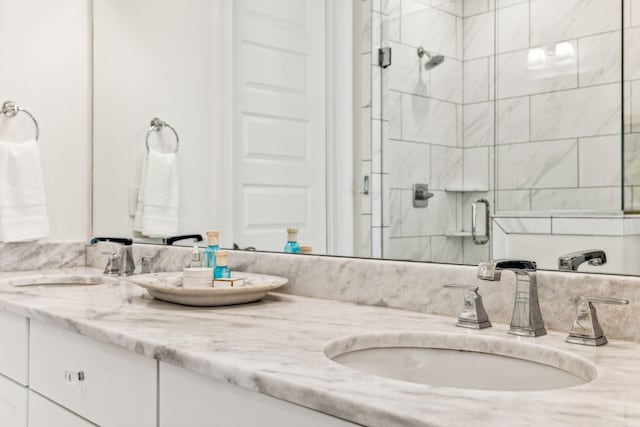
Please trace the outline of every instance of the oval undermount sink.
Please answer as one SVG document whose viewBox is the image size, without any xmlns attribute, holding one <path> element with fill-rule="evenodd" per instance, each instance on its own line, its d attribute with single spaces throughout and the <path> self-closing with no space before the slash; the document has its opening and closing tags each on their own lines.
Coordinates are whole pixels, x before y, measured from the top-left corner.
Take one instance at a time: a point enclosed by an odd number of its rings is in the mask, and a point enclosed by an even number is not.
<svg viewBox="0 0 640 427">
<path fill-rule="evenodd" d="M 559 389 L 581 385 L 593 380 L 597 375 L 595 366 L 586 360 L 572 354 L 545 346 L 507 339 L 498 339 L 488 336 L 434 333 L 424 334 L 383 333 L 349 337 L 331 342 L 325 349 L 325 355 L 338 364 L 374 375 L 404 381 L 437 386 L 483 390 L 516 391 L 529 391 Z"/>
</svg>

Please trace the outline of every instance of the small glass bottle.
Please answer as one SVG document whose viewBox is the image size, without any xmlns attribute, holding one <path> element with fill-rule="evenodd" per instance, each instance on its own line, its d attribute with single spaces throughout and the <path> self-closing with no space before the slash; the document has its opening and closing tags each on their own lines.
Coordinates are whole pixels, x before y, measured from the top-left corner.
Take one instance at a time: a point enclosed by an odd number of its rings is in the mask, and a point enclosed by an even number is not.
<svg viewBox="0 0 640 427">
<path fill-rule="evenodd" d="M 288 228 L 287 231 L 288 235 L 287 242 L 284 248 L 284 253 L 300 253 L 300 248 L 297 242 L 297 238 L 298 230 L 297 228 Z"/>
<path fill-rule="evenodd" d="M 228 252 L 224 250 L 219 250 L 215 252 L 216 266 L 214 270 L 214 279 L 226 278 L 230 278 L 231 274 L 230 270 L 228 266 L 227 259 Z"/>
<path fill-rule="evenodd" d="M 198 246 L 194 245 L 193 247 L 191 260 L 190 264 L 190 268 L 200 268 L 203 266 L 202 259 L 202 254 L 201 254 Z"/>
<path fill-rule="evenodd" d="M 206 267 L 215 269 L 216 265 L 216 260 L 215 253 L 221 249 L 218 242 L 219 234 L 219 230 L 211 230 L 206 232 L 208 244 L 208 246 L 205 250 L 205 255 Z"/>
</svg>

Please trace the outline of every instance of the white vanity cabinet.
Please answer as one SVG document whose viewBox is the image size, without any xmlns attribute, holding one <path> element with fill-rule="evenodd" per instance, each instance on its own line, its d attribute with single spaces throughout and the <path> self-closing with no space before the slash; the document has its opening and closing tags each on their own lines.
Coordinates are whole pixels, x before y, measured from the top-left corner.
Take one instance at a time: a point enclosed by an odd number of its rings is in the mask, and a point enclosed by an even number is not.
<svg viewBox="0 0 640 427">
<path fill-rule="evenodd" d="M 29 335 L 29 318 L 0 310 L 0 374 L 3 375 L 24 386 L 28 385 Z"/>
<path fill-rule="evenodd" d="M 91 421 L 102 426 L 133 427 L 156 427 L 157 361 L 117 347 L 99 342 L 90 338 L 39 322 L 32 320 L 30 331 L 30 388 L 40 394 Z"/>
<path fill-rule="evenodd" d="M 26 427 L 27 423 L 28 389 L 1 375 L 0 376 L 0 426 L 22 427 Z"/>
<path fill-rule="evenodd" d="M 159 427 L 174 427 L 178 426 L 201 427 L 219 426 L 250 427 L 258 426 L 265 427 L 345 427 L 358 425 L 307 408 L 203 376 L 160 361 L 159 378 Z"/>
<path fill-rule="evenodd" d="M 29 390 L 28 427 L 94 427 L 95 425 L 74 414 L 60 406 Z"/>
</svg>

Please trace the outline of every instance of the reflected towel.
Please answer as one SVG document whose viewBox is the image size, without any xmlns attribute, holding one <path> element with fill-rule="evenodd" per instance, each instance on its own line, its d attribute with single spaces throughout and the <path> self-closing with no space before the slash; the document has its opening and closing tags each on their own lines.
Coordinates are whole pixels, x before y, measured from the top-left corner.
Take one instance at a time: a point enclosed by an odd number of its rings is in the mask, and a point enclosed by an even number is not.
<svg viewBox="0 0 640 427">
<path fill-rule="evenodd" d="M 38 144 L 34 139 L 20 143 L 15 143 L 0 141 L 0 241 L 8 242 L 32 241 L 49 236 L 49 220 L 47 212 L 43 176 Z"/>
<path fill-rule="evenodd" d="M 150 149 L 144 160 L 138 196 L 138 200 L 134 223 L 134 230 L 139 232 L 148 237 L 167 237 L 178 234 L 178 214 L 179 192 L 177 157 L 176 153 L 161 153 Z"/>
</svg>

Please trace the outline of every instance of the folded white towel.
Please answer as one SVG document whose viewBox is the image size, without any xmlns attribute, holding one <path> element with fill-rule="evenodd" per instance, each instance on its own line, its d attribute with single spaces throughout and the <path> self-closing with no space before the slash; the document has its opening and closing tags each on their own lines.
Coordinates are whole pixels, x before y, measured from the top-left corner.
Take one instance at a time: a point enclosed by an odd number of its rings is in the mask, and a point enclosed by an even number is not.
<svg viewBox="0 0 640 427">
<path fill-rule="evenodd" d="M 134 229 L 146 236 L 153 237 L 167 237 L 178 234 L 178 215 L 179 189 L 177 159 L 176 153 L 162 153 L 149 149 L 144 161 L 138 197 L 138 201 L 134 223 Z"/>
<path fill-rule="evenodd" d="M 15 143 L 0 141 L 0 241 L 6 242 L 32 241 L 49 236 L 49 221 L 46 206 L 45 193 L 39 148 L 35 139 L 20 143 Z"/>
</svg>

